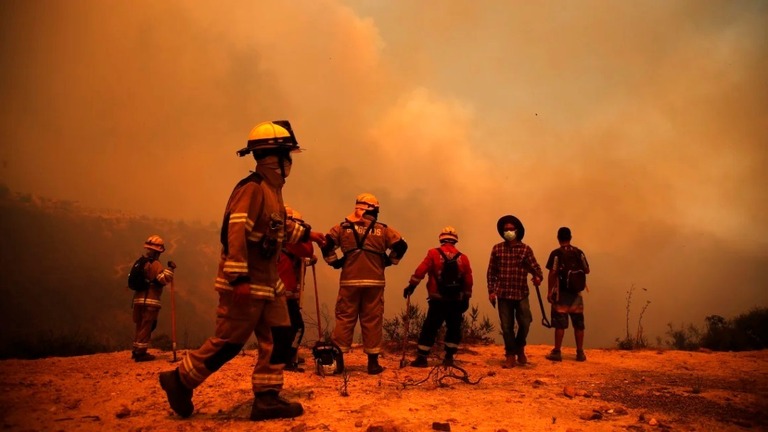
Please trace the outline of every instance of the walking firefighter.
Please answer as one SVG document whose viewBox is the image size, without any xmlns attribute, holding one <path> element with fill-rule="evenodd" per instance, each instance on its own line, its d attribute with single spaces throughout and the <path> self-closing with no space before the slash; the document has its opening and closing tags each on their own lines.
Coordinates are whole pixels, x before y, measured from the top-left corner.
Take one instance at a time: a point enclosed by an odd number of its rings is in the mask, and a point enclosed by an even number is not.
<svg viewBox="0 0 768 432">
<path fill-rule="evenodd" d="M 304 412 L 301 403 L 287 401 L 278 395 L 283 386 L 283 371 L 291 352 L 291 329 L 283 284 L 278 276 L 277 259 L 283 244 L 311 241 L 324 245 L 324 234 L 311 231 L 309 225 L 287 218 L 282 195 L 282 188 L 292 169 L 292 154 L 301 150 L 289 122 L 284 120 L 259 123 L 251 130 L 246 147 L 236 152 L 241 156 L 252 154 L 256 162 L 255 170 L 235 186 L 225 208 L 221 231 L 221 256 L 214 288 L 219 294 L 215 335 L 207 340 L 197 350 L 189 351 L 178 368 L 160 374 L 160 383 L 173 410 L 182 417 L 190 417 L 194 411 L 192 399 L 194 390 L 241 351 L 251 335 L 255 335 L 258 348 L 257 360 L 251 378 L 254 399 L 250 415 L 250 420 L 260 420 L 297 417 Z"/>
<path fill-rule="evenodd" d="M 175 265 L 172 260 L 168 262 L 168 267 L 164 268 L 159 259 L 165 248 L 163 239 L 157 235 L 151 235 L 144 243 L 145 252 L 134 264 L 129 274 L 128 281 L 128 287 L 134 291 L 133 302 L 133 321 L 135 325 L 135 335 L 133 343 L 132 358 L 137 362 L 141 362 L 153 360 L 155 356 L 147 352 L 151 338 L 151 333 L 156 329 L 161 302 L 163 287 L 173 281 Z"/>
</svg>

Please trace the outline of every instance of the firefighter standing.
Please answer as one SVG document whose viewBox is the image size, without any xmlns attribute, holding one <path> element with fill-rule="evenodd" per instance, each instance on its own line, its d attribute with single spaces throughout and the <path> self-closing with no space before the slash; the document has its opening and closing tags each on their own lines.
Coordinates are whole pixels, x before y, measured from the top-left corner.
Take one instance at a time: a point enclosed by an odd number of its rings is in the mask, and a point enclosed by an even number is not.
<svg viewBox="0 0 768 432">
<path fill-rule="evenodd" d="M 452 366 L 462 335 L 463 314 L 469 307 L 469 302 L 472 294 L 473 278 L 469 258 L 458 250 L 455 245 L 458 241 L 458 233 L 452 226 L 446 226 L 439 235 L 440 246 L 429 250 L 425 258 L 416 269 L 403 293 L 404 297 L 412 295 L 418 285 L 428 273 L 427 289 L 428 295 L 428 310 L 419 336 L 417 357 L 409 364 L 414 367 L 428 367 L 428 355 L 435 341 L 439 328 L 446 322 L 446 332 L 444 340 L 445 354 L 443 362 L 444 366 Z M 447 276 L 446 263 L 455 260 L 455 274 Z"/>
<path fill-rule="evenodd" d="M 335 309 L 336 321 L 332 336 L 333 342 L 338 345 L 342 352 L 348 352 L 351 346 L 356 322 L 360 320 L 364 350 L 368 357 L 367 370 L 369 374 L 380 374 L 383 370 L 378 362 L 383 332 L 383 319 L 384 307 L 383 294 L 385 283 L 384 271 L 386 267 L 398 263 L 407 250 L 407 244 L 398 231 L 378 221 L 379 203 L 373 194 L 363 193 L 357 197 L 354 212 L 345 218 L 345 221 L 333 227 L 326 236 L 326 244 L 322 249 L 324 260 L 335 269 L 341 269 L 340 286 Z M 338 257 L 335 249 L 341 249 L 342 257 Z"/>
<path fill-rule="evenodd" d="M 285 288 L 287 304 L 291 324 L 292 334 L 291 354 L 284 370 L 295 371 L 302 371 L 298 366 L 298 349 L 304 336 L 305 326 L 301 311 L 301 300 L 305 265 L 314 265 L 317 260 L 313 252 L 313 245 L 311 241 L 284 244 L 277 262 L 280 278 Z M 298 223 L 304 223 L 302 216 L 298 211 L 286 206 L 287 217 Z"/>
<path fill-rule="evenodd" d="M 143 277 L 149 282 L 147 290 L 136 290 L 133 299 L 133 321 L 136 326 L 132 352 L 132 358 L 137 362 L 141 362 L 154 360 L 155 356 L 147 352 L 151 338 L 151 333 L 155 330 L 161 305 L 162 288 L 173 280 L 175 265 L 172 261 L 168 262 L 169 268 L 164 268 L 159 260 L 161 253 L 165 251 L 164 240 L 156 235 L 152 235 L 144 243 L 146 261 L 143 270 Z"/>
<path fill-rule="evenodd" d="M 171 408 L 182 417 L 189 417 L 195 409 L 192 400 L 193 390 L 242 350 L 252 332 L 256 336 L 258 347 L 258 358 L 251 378 L 254 400 L 250 416 L 251 420 L 295 417 L 303 413 L 303 405 L 278 397 L 283 385 L 283 370 L 290 354 L 291 330 L 283 287 L 277 272 L 277 257 L 284 242 L 293 243 L 309 240 L 324 244 L 323 233 L 313 232 L 309 226 L 286 218 L 282 189 L 292 167 L 292 153 L 300 150 L 289 121 L 261 122 L 251 130 L 247 146 L 237 152 L 240 157 L 252 153 L 257 163 L 255 171 L 236 185 L 226 206 L 221 233 L 222 250 L 215 287 L 219 295 L 215 336 L 208 339 L 199 349 L 189 352 L 176 370 L 160 373 L 160 383 L 167 396 Z"/>
</svg>

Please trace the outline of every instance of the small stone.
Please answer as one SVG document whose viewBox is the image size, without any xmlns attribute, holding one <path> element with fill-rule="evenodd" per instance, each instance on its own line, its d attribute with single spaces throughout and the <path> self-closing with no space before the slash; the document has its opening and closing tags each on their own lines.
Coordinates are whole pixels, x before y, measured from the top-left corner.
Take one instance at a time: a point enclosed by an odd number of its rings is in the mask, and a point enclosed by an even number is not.
<svg viewBox="0 0 768 432">
<path fill-rule="evenodd" d="M 377 425 L 372 425 L 367 428 L 367 432 L 384 432 L 384 430 L 383 426 Z"/>
<path fill-rule="evenodd" d="M 355 422 L 355 427 L 359 427 L 358 428 L 363 426 L 363 421 L 361 420 L 359 420 Z"/>
<path fill-rule="evenodd" d="M 130 416 L 131 412 L 129 408 L 125 406 L 124 406 L 119 410 L 118 410 L 116 414 L 115 414 L 117 418 L 121 419 Z"/>
<path fill-rule="evenodd" d="M 449 431 L 451 430 L 450 423 L 444 422 L 433 422 L 432 424 L 432 428 L 433 430 L 442 431 Z"/>
<path fill-rule="evenodd" d="M 574 393 L 575 396 L 579 396 L 583 397 L 586 393 L 586 391 L 582 390 L 575 390 Z"/>
<path fill-rule="evenodd" d="M 651 418 L 648 422 L 649 425 L 651 426 L 655 426 L 659 423 L 658 422 L 655 418 Z"/>
<path fill-rule="evenodd" d="M 567 397 L 572 399 L 575 395 L 575 391 L 573 387 L 569 386 L 565 386 L 563 389 L 563 394 Z"/>
<path fill-rule="evenodd" d="M 619 407 L 614 410 L 615 414 L 620 415 L 628 415 L 628 411 L 624 408 L 623 407 Z"/>
</svg>

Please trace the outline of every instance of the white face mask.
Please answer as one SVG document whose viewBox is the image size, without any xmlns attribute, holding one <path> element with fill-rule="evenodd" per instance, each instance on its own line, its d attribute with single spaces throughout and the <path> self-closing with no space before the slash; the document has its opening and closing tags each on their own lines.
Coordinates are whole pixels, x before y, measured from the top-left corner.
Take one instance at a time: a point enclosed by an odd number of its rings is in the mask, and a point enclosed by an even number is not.
<svg viewBox="0 0 768 432">
<path fill-rule="evenodd" d="M 504 239 L 508 241 L 512 241 L 516 239 L 516 232 L 514 231 L 505 231 L 503 235 Z"/>
</svg>

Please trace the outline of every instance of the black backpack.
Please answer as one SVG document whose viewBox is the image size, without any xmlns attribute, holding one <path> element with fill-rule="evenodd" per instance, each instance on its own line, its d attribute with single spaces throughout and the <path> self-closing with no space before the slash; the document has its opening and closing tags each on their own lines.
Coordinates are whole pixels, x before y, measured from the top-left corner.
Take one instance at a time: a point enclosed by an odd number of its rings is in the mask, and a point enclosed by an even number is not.
<svg viewBox="0 0 768 432">
<path fill-rule="evenodd" d="M 131 269 L 128 276 L 128 286 L 131 290 L 138 291 L 145 291 L 149 289 L 150 285 L 150 281 L 147 277 L 145 269 L 146 265 L 151 260 L 145 256 L 141 256 L 136 260 Z"/>
<path fill-rule="evenodd" d="M 442 269 L 437 279 L 438 292 L 445 297 L 458 297 L 463 287 L 463 279 L 461 276 L 459 268 L 458 260 L 461 255 L 459 251 L 453 258 L 449 259 L 441 249 L 437 248 L 444 261 Z"/>
<path fill-rule="evenodd" d="M 586 287 L 586 275 L 581 251 L 574 247 L 568 247 L 566 248 L 561 248 L 560 261 L 558 266 L 561 290 L 576 293 L 583 291 Z"/>
</svg>

